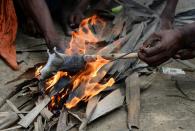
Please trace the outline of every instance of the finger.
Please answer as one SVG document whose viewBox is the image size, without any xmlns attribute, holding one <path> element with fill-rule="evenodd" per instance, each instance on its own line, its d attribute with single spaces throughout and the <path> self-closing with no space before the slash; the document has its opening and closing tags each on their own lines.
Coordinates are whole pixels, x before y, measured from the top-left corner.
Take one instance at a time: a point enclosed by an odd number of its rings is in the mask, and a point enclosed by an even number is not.
<svg viewBox="0 0 195 131">
<path fill-rule="evenodd" d="M 158 33 L 153 33 L 153 34 L 149 36 L 149 37 L 143 44 L 144 47 L 150 47 L 155 45 L 156 43 L 156 42 L 160 41 L 161 38 L 159 34 L 158 36 Z"/>
<path fill-rule="evenodd" d="M 139 52 L 138 55 L 138 57 L 149 65 L 152 66 L 157 66 L 163 63 L 169 59 L 166 55 L 166 53 L 161 53 L 160 55 L 156 55 L 151 57 L 147 57 L 142 53 Z"/>
<path fill-rule="evenodd" d="M 143 53 L 145 53 L 147 57 L 151 57 L 152 56 L 157 55 L 164 51 L 164 50 L 161 45 L 161 43 L 158 43 L 158 44 L 152 47 L 147 48 L 143 48 L 141 49 Z"/>
<path fill-rule="evenodd" d="M 193 52 L 195 52 L 193 50 L 189 49 L 182 49 L 184 50 L 179 50 L 175 56 L 172 58 L 184 60 L 193 58 L 194 56 Z"/>
<path fill-rule="evenodd" d="M 74 17 L 76 16 L 72 15 L 71 15 L 69 20 L 70 22 L 70 24 L 74 24 Z"/>
<path fill-rule="evenodd" d="M 177 55 L 173 56 L 174 59 L 181 59 L 181 55 L 179 54 L 175 54 Z"/>
<path fill-rule="evenodd" d="M 185 47 L 188 49 L 188 48 L 193 49 L 195 49 L 195 43 L 190 43 L 189 46 Z"/>
<path fill-rule="evenodd" d="M 77 16 L 75 19 L 75 24 L 78 26 L 80 23 L 82 19 L 80 16 Z"/>
<path fill-rule="evenodd" d="M 182 54 L 179 59 L 184 60 L 193 59 L 195 57 L 192 52 L 187 52 L 189 53 Z"/>
</svg>

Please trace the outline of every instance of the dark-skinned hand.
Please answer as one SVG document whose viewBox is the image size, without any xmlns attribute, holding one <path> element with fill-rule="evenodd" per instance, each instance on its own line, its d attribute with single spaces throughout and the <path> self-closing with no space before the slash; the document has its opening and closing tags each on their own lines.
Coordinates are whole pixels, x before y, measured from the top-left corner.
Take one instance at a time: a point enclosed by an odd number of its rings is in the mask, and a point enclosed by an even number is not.
<svg viewBox="0 0 195 131">
<path fill-rule="evenodd" d="M 186 60 L 195 58 L 195 48 L 190 48 L 192 49 L 185 49 L 179 50 L 175 56 L 172 58 L 177 59 Z"/>
<path fill-rule="evenodd" d="M 80 23 L 84 18 L 84 14 L 83 13 L 80 9 L 78 9 L 74 10 L 71 14 L 69 20 L 71 29 L 72 27 L 73 29 L 78 27 Z"/>
<path fill-rule="evenodd" d="M 155 33 L 151 35 L 148 39 L 148 40 L 145 41 L 143 45 L 140 49 L 138 53 L 139 58 L 148 64 L 148 65 L 153 66 L 157 66 L 165 62 L 175 55 L 181 48 L 182 50 L 183 45 L 182 44 L 182 35 L 179 30 L 164 30 L 157 33 Z M 158 40 L 154 42 L 156 43 L 151 44 L 151 39 L 153 39 L 155 38 Z"/>
</svg>

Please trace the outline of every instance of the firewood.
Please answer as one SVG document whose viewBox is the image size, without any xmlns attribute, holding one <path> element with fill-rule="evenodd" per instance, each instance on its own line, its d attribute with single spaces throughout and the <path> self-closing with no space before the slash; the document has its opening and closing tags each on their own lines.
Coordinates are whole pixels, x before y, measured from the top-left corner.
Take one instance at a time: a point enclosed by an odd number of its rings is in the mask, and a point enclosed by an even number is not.
<svg viewBox="0 0 195 131">
<path fill-rule="evenodd" d="M 48 105 L 48 104 L 51 100 L 49 96 L 45 96 L 43 100 L 39 101 L 41 102 L 37 104 L 39 105 L 35 105 L 37 106 L 29 112 L 25 117 L 18 122 L 18 124 L 24 127 L 25 128 L 27 128 L 33 121 L 44 108 L 44 107 Z"/>
<path fill-rule="evenodd" d="M 37 119 L 38 131 L 44 131 L 43 122 L 42 121 L 42 117 L 40 116 L 39 115 Z"/>
<path fill-rule="evenodd" d="M 11 127 L 6 129 L 0 130 L 1 131 L 13 131 L 21 128 L 23 127 L 19 125 L 17 126 Z"/>
<path fill-rule="evenodd" d="M 68 112 L 64 109 L 62 109 L 62 110 L 59 117 L 59 121 L 58 122 L 56 131 L 63 131 L 67 128 L 68 124 L 67 126 L 68 120 Z"/>
<path fill-rule="evenodd" d="M 134 130 L 139 129 L 139 123 L 140 107 L 140 93 L 139 78 L 138 73 L 134 72 L 136 73 L 134 73 L 128 77 L 125 81 L 126 85 L 126 99 L 128 114 L 127 123 L 129 130 L 136 129 Z"/>
<path fill-rule="evenodd" d="M 77 88 L 71 92 L 70 91 L 69 96 L 66 102 L 69 102 L 75 97 L 81 98 L 82 96 L 85 92 L 85 88 L 86 88 L 85 84 L 83 84 L 81 83 L 78 88 Z M 108 72 L 112 66 L 112 63 L 109 64 L 108 64 L 103 67 L 98 71 L 97 76 L 98 77 L 93 78 L 91 81 L 99 83 L 105 76 L 107 74 L 102 72 Z"/>
<path fill-rule="evenodd" d="M 46 106 L 40 113 L 43 118 L 48 121 L 53 117 L 53 113 L 50 111 L 49 110 Z M 37 101 L 36 104 L 37 106 L 39 104 L 41 100 L 41 95 L 38 99 L 38 103 Z"/>
<path fill-rule="evenodd" d="M 0 112 L 0 130 L 3 129 L 7 128 L 14 124 L 15 123 L 16 123 L 19 118 L 17 114 L 14 112 Z"/>
<path fill-rule="evenodd" d="M 97 105 L 100 98 L 100 95 L 98 95 L 89 100 L 88 105 L 87 103 L 86 113 L 86 117 L 83 119 L 81 124 L 79 128 L 79 131 L 85 131 L 86 129 L 86 125 L 87 127 L 88 122 L 91 118 L 91 117 L 93 114 Z"/>
<path fill-rule="evenodd" d="M 78 123 L 73 121 L 72 117 L 69 117 L 69 112 L 65 109 L 63 108 L 61 111 L 58 122 L 56 131 L 69 131 L 77 125 Z"/>
<path fill-rule="evenodd" d="M 135 48 L 138 43 L 138 42 L 142 35 L 144 27 L 144 24 L 142 23 L 139 24 L 134 26 L 132 30 L 128 35 L 129 35 L 129 37 L 127 41 L 122 47 L 118 49 L 117 53 L 121 53 L 126 52 L 135 51 Z M 127 69 L 133 65 L 139 60 L 137 59 L 131 59 L 123 60 L 125 59 L 122 59 L 115 61 L 114 65 L 112 69 L 112 70 L 108 73 L 112 75 L 116 73 L 116 72 L 120 72 L 121 74 L 125 72 L 126 72 Z M 136 52 L 135 55 L 137 55 Z M 134 57 L 137 58 L 139 57 Z"/>
<path fill-rule="evenodd" d="M 53 116 L 53 114 L 50 110 L 49 112 L 49 109 L 45 107 L 40 113 L 42 116 L 43 118 L 44 116 L 44 120 L 45 118 L 48 122 Z"/>
<path fill-rule="evenodd" d="M 22 114 L 21 113 L 17 108 L 11 101 L 7 100 L 6 99 L 7 104 L 11 107 L 14 112 L 17 113 L 20 118 L 24 118 L 24 115 Z"/>
<path fill-rule="evenodd" d="M 35 78 L 34 78 L 30 80 L 25 80 L 25 81 L 15 86 L 17 88 L 13 88 L 15 89 L 9 91 L 8 93 L 2 101 L 0 101 L 0 108 L 2 108 L 6 102 L 7 99 L 9 99 L 15 95 L 22 90 L 23 87 L 28 85 L 34 82 L 35 82 L 39 81 Z"/>
<path fill-rule="evenodd" d="M 92 116 L 91 115 L 91 120 L 90 118 L 89 123 L 102 116 L 105 115 L 110 112 L 122 106 L 125 98 L 124 96 L 124 92 L 123 88 L 119 88 L 121 89 L 118 89 L 114 91 L 104 98 L 98 103 L 96 108 Z"/>
</svg>

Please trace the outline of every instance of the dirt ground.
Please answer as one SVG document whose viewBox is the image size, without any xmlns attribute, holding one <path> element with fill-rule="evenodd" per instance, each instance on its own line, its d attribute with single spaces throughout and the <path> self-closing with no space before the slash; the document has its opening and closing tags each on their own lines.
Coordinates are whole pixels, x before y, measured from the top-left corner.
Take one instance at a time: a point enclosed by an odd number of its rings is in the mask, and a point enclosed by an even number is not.
<svg viewBox="0 0 195 131">
<path fill-rule="evenodd" d="M 190 101 L 178 96 L 182 96 L 180 92 L 176 88 L 175 82 L 171 80 L 169 76 L 158 74 L 155 80 L 150 88 L 141 94 L 141 102 L 140 131 L 195 131 L 195 101 Z M 0 105 L 2 101 L 13 88 L 13 84 L 5 85 L 6 82 L 15 78 L 25 70 L 30 67 L 37 63 L 47 60 L 47 55 L 44 51 L 43 53 L 26 53 L 18 54 L 18 61 L 25 60 L 22 62 L 20 71 L 14 72 L 1 60 L 0 61 Z M 116 110 L 105 116 L 101 118 L 89 125 L 88 131 L 128 131 L 126 123 L 127 115 L 124 107 L 120 107 L 122 108 Z M 36 39 L 25 35 L 19 32 L 16 43 L 17 45 L 17 50 L 24 50 L 32 46 L 42 44 L 45 42 L 41 39 Z M 195 82 L 179 82 L 182 88 L 190 97 L 195 99 L 195 90 L 194 86 Z M 169 66 L 177 65 L 178 68 L 182 68 L 184 66 L 176 63 Z M 193 5 L 186 4 L 179 4 L 179 6 L 187 6 L 189 7 Z M 46 49 L 46 47 L 44 46 L 43 46 L 37 48 L 42 49 Z M 195 5 L 193 0 L 190 1 Z"/>
</svg>

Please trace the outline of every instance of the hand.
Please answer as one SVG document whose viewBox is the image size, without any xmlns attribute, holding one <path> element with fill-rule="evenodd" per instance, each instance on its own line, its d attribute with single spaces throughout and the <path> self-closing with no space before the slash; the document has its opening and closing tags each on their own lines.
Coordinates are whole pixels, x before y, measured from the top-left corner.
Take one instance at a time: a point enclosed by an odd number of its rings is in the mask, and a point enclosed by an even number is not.
<svg viewBox="0 0 195 131">
<path fill-rule="evenodd" d="M 69 21 L 70 23 L 70 27 L 73 28 L 77 28 L 84 17 L 84 16 L 83 12 L 79 9 L 77 9 L 71 13 Z"/>
<path fill-rule="evenodd" d="M 57 39 L 48 39 L 47 38 L 46 43 L 49 50 L 55 49 L 53 48 L 56 47 L 56 50 L 61 53 L 64 53 L 65 51 L 68 47 L 68 41 L 65 40 L 61 38 Z"/>
<path fill-rule="evenodd" d="M 150 65 L 151 66 L 157 66 L 163 63 L 168 60 L 176 54 L 178 50 L 179 50 L 183 47 L 182 42 L 182 33 L 178 30 L 165 30 L 158 33 L 155 33 L 148 38 L 150 39 L 146 40 L 146 41 L 140 49 L 138 53 L 139 58 Z M 156 38 L 156 42 L 151 45 L 151 39 L 153 39 Z"/>
<path fill-rule="evenodd" d="M 182 49 L 184 50 L 179 50 L 175 56 L 172 58 L 184 60 L 191 59 L 195 58 L 195 50 L 193 49 Z"/>
</svg>

